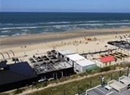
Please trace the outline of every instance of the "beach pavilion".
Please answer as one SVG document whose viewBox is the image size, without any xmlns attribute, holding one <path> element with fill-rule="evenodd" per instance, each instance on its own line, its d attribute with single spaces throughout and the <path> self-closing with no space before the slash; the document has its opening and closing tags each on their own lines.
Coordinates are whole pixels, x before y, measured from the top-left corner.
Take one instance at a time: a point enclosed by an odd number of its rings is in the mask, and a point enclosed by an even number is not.
<svg viewBox="0 0 130 95">
<path fill-rule="evenodd" d="M 99 67 L 103 67 L 110 66 L 115 64 L 115 60 L 117 60 L 113 57 L 115 56 L 108 55 L 110 56 L 105 56 L 101 57 L 97 60 L 96 61 L 96 62 Z"/>
<path fill-rule="evenodd" d="M 7 63 L 6 61 L 2 61 L 1 63 L 0 61 L 0 92 L 1 92 L 13 89 L 22 87 L 28 85 L 32 84 L 33 80 L 34 82 L 37 76 L 33 70 L 27 62 L 22 62 L 15 64 L 11 64 L 9 65 L 5 63 Z"/>
</svg>

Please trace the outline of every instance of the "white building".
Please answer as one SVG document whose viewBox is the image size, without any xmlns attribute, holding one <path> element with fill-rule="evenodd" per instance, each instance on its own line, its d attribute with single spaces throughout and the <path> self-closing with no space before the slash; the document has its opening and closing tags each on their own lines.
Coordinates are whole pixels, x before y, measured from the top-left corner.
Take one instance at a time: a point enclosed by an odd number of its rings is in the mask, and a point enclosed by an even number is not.
<svg viewBox="0 0 130 95">
<path fill-rule="evenodd" d="M 124 84 L 127 85 L 127 88 L 130 88 L 130 78 L 126 76 L 123 76 L 119 78 L 119 81 Z"/>
<path fill-rule="evenodd" d="M 67 56 L 65 58 L 68 62 L 69 63 L 74 67 L 74 71 L 78 73 L 79 72 L 86 72 L 86 70 L 92 70 L 98 67 L 97 66 L 93 61 L 91 61 L 86 59 L 82 56 L 78 54 L 73 54 L 69 55 L 65 55 Z"/>
<path fill-rule="evenodd" d="M 97 65 L 98 66 L 102 68 L 108 66 L 115 65 L 116 64 L 115 59 L 113 56 L 105 56 L 103 57 L 102 57 L 97 60 L 95 60 L 95 62 Z"/>
<path fill-rule="evenodd" d="M 113 81 L 108 82 L 108 85 L 117 91 L 121 93 L 122 92 L 126 91 L 127 90 L 127 86 L 124 84 L 115 80 L 111 80 Z"/>
</svg>

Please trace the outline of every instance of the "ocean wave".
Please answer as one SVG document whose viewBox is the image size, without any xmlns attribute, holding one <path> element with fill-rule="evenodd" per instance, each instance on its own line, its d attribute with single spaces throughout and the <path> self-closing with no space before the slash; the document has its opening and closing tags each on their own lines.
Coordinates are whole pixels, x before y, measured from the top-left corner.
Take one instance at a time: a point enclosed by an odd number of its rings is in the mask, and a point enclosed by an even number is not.
<svg viewBox="0 0 130 95">
<path fill-rule="evenodd" d="M 2 33 L 9 33 L 11 31 L 9 30 L 3 30 L 5 31 L 0 31 Z"/>
<path fill-rule="evenodd" d="M 24 32 L 28 32 L 31 28 L 33 30 L 34 29 L 38 29 L 39 28 L 43 30 L 48 28 L 51 28 L 49 30 L 52 28 L 61 29 L 61 28 L 65 30 L 66 28 L 71 27 L 71 28 L 74 27 L 79 27 L 77 28 L 82 27 L 89 27 L 87 28 L 92 27 L 90 28 L 95 27 L 102 27 L 106 26 L 104 27 L 109 26 L 113 26 L 111 25 L 119 26 L 130 25 L 130 22 L 120 22 L 122 23 L 115 22 L 117 23 L 113 22 L 105 22 L 103 23 L 76 23 L 70 24 L 72 23 L 68 24 L 63 24 L 49 25 L 43 26 L 45 25 L 36 26 L 22 27 L 8 27 L 0 28 L 0 29 L 2 32 L 0 33 L 7 33 L 11 31 L 12 30 L 20 30 Z M 48 30 L 44 30 L 46 31 Z"/>
<path fill-rule="evenodd" d="M 10 35 L 0 35 L 0 37 L 8 37 Z"/>
<path fill-rule="evenodd" d="M 71 21 L 62 21 L 58 22 L 45 22 L 44 25 L 45 23 L 50 24 L 62 24 L 71 23 Z M 41 24 L 43 24 L 42 22 Z"/>
<path fill-rule="evenodd" d="M 130 21 L 130 20 L 120 20 L 126 22 Z"/>
<path fill-rule="evenodd" d="M 29 30 L 27 29 L 32 29 L 41 28 L 52 27 L 59 28 L 63 27 L 76 26 L 97 26 L 110 25 L 129 25 L 130 23 L 90 23 L 92 24 L 86 23 L 82 23 L 84 24 L 72 24 L 58 25 L 52 25 L 48 26 L 50 25 L 46 26 L 39 26 L 25 27 L 12 27 L 0 28 L 0 30 L 4 30 L 2 31 L 6 30 L 4 31 L 8 30 L 19 29 L 23 29 L 21 30 L 25 32 Z"/>
<path fill-rule="evenodd" d="M 74 23 L 72 24 L 83 23 L 92 23 L 96 22 L 94 23 L 99 22 L 103 22 L 105 21 L 100 21 L 94 20 L 96 21 L 66 21 L 52 22 L 45 22 L 31 23 L 2 23 L 0 24 L 7 26 L 5 25 L 10 26 L 24 26 L 22 25 L 27 26 L 40 25 L 49 25 L 62 24 L 70 24 Z"/>
<path fill-rule="evenodd" d="M 12 26 L 10 27 L 16 26 L 14 27 L 18 26 L 21 27 L 19 26 L 24 26 L 22 27 L 26 26 L 30 27 L 29 26 L 31 27 L 39 25 L 43 26 L 42 25 L 44 26 L 49 25 L 53 25 L 66 24 L 83 24 L 87 23 L 85 24 L 98 23 L 107 23 L 111 22 L 112 23 L 113 22 L 114 23 L 118 22 L 116 23 L 120 22 L 124 23 L 122 22 L 129 22 L 130 20 L 88 20 L 84 21 L 66 21 L 52 22 L 44 22 L 30 23 L 0 23 L 2 25 L 6 27 L 7 26 Z"/>
<path fill-rule="evenodd" d="M 19 35 L 27 35 L 29 33 L 24 32 Z"/>
<path fill-rule="evenodd" d="M 19 36 L 20 34 L 21 33 L 16 33 L 11 36 Z"/>
<path fill-rule="evenodd" d="M 21 31 L 26 32 L 30 30 L 27 29 L 21 29 Z"/>
<path fill-rule="evenodd" d="M 1 25 L 13 26 L 17 25 L 15 26 L 20 25 L 35 25 L 39 23 L 1 23 Z"/>
<path fill-rule="evenodd" d="M 5 25 L 10 26 L 24 26 L 22 25 L 27 26 L 40 25 L 53 24 L 67 24 L 68 22 L 68 24 L 72 22 L 69 21 L 63 21 L 59 22 L 44 22 L 32 23 L 2 23 L 0 24 L 7 26 Z"/>
<path fill-rule="evenodd" d="M 75 26 L 82 25 L 92 25 L 90 26 L 98 25 L 102 25 L 100 24 L 68 24 L 66 25 L 57 25 L 43 26 L 39 26 L 25 27 L 8 27 L 0 28 L 0 30 L 8 30 L 21 29 L 26 29 L 27 30 L 28 29 L 42 28 L 47 27 L 54 27 L 58 28 L 63 27 L 73 26 L 77 25 Z M 22 30 L 24 31 L 26 31 L 24 30 Z"/>
<path fill-rule="evenodd" d="M 103 21 L 86 21 L 89 22 L 94 22 L 92 23 L 97 22 L 105 22 Z"/>
<path fill-rule="evenodd" d="M 105 25 L 130 25 L 130 23 L 105 23 Z"/>
<path fill-rule="evenodd" d="M 16 33 L 11 36 L 15 36 L 13 37 L 17 36 L 27 35 L 27 33 L 26 32 L 22 33 Z"/>
<path fill-rule="evenodd" d="M 91 26 L 103 26 L 105 24 L 78 24 L 76 25 L 80 25 Z"/>
<path fill-rule="evenodd" d="M 12 27 L 0 28 L 0 30 L 4 30 L 11 29 L 9 30 L 16 29 L 30 29 L 31 28 L 31 29 L 35 28 L 39 28 L 37 26 L 33 26 L 33 27 Z"/>
</svg>

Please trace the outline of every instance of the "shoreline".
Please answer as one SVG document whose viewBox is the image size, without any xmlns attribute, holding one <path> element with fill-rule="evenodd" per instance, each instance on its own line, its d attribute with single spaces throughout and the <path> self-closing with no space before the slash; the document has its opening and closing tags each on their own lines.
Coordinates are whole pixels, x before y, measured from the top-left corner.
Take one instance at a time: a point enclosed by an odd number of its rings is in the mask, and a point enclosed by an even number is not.
<svg viewBox="0 0 130 95">
<path fill-rule="evenodd" d="M 128 33 L 130 32 L 130 27 L 126 27 L 128 28 L 122 28 L 106 29 L 88 29 L 76 30 L 72 31 L 60 32 L 47 33 L 33 34 L 24 35 L 18 36 L 13 36 L 15 37 L 12 36 L 8 37 L 0 38 L 0 45 L 3 46 L 16 46 L 21 45 L 36 44 L 41 43 L 52 42 L 56 41 L 69 39 L 73 38 L 84 37 L 94 36 L 105 35 L 117 34 Z"/>
<path fill-rule="evenodd" d="M 90 39 L 96 38 L 100 40 L 100 43 L 104 43 L 104 44 L 106 43 L 101 41 L 103 41 L 115 39 L 115 36 L 118 36 L 126 34 L 130 34 L 130 28 L 121 28 L 117 29 L 104 29 L 86 30 L 79 30 L 68 32 L 53 33 L 41 34 L 35 34 L 23 36 L 19 36 L 13 37 L 3 38 L 1 39 L 0 52 L 6 52 L 10 50 L 12 50 L 16 53 L 22 53 L 26 51 L 27 52 L 32 52 L 30 51 L 36 52 L 42 50 L 41 52 L 45 52 L 54 48 L 56 48 L 60 50 L 67 49 L 71 49 L 75 51 L 85 51 L 82 49 L 88 50 L 90 48 L 90 49 L 94 49 L 94 47 L 90 47 L 88 45 L 88 49 L 86 49 L 81 46 L 77 46 L 73 45 L 75 42 L 76 40 L 77 42 L 81 41 L 83 46 L 84 44 L 85 46 L 85 37 L 88 38 L 92 38 Z M 92 46 L 94 45 L 92 41 Z M 17 54 L 20 55 L 22 54 Z M 90 41 L 89 43 L 91 43 Z M 88 52 L 87 50 L 86 52 Z M 96 43 L 95 44 L 96 46 Z"/>
</svg>

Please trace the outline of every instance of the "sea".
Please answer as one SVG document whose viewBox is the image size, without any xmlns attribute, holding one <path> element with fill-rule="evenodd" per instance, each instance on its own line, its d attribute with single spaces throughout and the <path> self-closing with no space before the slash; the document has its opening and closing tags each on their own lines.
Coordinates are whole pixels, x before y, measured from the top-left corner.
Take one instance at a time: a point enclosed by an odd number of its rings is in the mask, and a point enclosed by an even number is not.
<svg viewBox="0 0 130 95">
<path fill-rule="evenodd" d="M 32 12 L 0 12 L 0 37 L 15 36 L 17 36 L 31 34 L 45 33 L 52 32 L 62 32 L 75 30 L 82 29 L 95 29 L 110 28 L 129 27 L 130 27 L 130 13 L 66 13 L 57 13 L 59 12 L 53 13 L 53 12 L 48 13 Z"/>
</svg>

